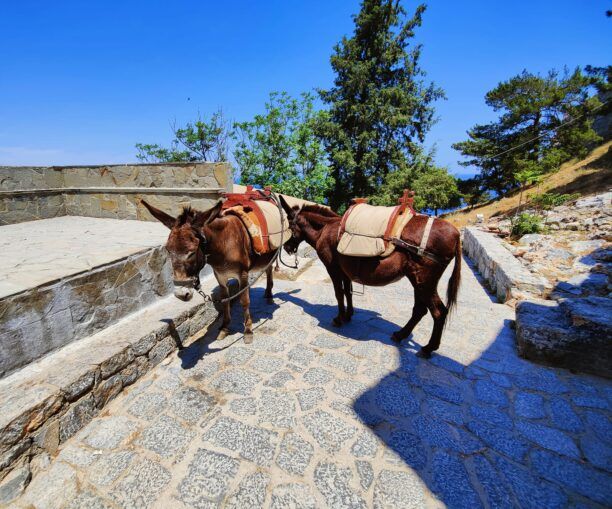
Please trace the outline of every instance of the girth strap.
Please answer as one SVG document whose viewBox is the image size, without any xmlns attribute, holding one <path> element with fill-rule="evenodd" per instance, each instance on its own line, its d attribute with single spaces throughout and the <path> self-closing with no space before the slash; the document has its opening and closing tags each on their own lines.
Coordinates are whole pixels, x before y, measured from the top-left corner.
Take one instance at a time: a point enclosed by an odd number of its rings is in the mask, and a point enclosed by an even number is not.
<svg viewBox="0 0 612 509">
<path fill-rule="evenodd" d="M 422 239 L 420 245 L 418 249 L 417 254 L 421 256 L 423 255 L 426 249 L 429 237 L 431 230 L 435 217 L 429 216 L 424 230 Z"/>
</svg>

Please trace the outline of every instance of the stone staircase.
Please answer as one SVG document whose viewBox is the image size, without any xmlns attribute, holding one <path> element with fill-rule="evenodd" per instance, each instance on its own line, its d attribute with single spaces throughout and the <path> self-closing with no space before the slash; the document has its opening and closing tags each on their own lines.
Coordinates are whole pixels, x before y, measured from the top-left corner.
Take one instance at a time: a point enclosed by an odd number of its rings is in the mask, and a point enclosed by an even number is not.
<svg viewBox="0 0 612 509">
<path fill-rule="evenodd" d="M 218 314 L 213 305 L 198 298 L 188 303 L 181 302 L 172 295 L 172 272 L 163 247 L 168 231 L 160 224 L 135 221 L 65 216 L 57 218 L 0 227 L 0 403 L 0 485 L 4 488 L 12 482 L 33 475 L 40 466 L 45 464 L 61 444 L 72 436 L 102 410 L 109 401 L 176 349 L 190 343 L 194 336 L 213 322 Z M 217 286 L 213 277 L 201 280 L 208 294 Z"/>
</svg>

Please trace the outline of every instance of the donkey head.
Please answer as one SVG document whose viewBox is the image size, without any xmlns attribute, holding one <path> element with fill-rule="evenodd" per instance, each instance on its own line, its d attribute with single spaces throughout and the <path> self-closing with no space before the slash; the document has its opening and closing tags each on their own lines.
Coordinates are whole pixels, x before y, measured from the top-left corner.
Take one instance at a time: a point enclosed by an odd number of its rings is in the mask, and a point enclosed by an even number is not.
<svg viewBox="0 0 612 509">
<path fill-rule="evenodd" d="M 288 204 L 282 195 L 279 196 L 281 204 L 287 215 L 292 236 L 284 245 L 284 249 L 288 254 L 292 254 L 296 253 L 300 244 L 304 239 L 300 216 L 301 207 L 296 206 L 292 207 Z"/>
<path fill-rule="evenodd" d="M 171 230 L 165 247 L 169 254 L 172 265 L 175 290 L 174 295 L 181 300 L 188 301 L 192 298 L 194 289 L 198 290 L 200 286 L 199 273 L 205 265 L 208 254 L 208 241 L 206 235 L 206 226 L 217 217 L 220 211 L 222 202 L 219 202 L 209 210 L 202 212 L 193 210 L 189 207 L 185 208 L 179 216 L 175 218 L 142 200 L 142 203 L 156 219 Z"/>
</svg>

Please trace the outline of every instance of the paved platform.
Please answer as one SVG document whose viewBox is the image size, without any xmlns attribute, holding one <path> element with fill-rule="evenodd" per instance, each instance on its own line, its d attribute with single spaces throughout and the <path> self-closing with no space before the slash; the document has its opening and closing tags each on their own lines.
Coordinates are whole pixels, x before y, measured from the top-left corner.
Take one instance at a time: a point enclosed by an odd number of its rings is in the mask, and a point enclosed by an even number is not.
<svg viewBox="0 0 612 509">
<path fill-rule="evenodd" d="M 61 448 L 57 456 L 39 464 L 39 471 L 14 507 L 129 507 L 184 508 L 193 507 L 354 508 L 377 507 L 605 507 L 612 501 L 612 429 L 611 425 L 612 383 L 599 378 L 536 365 L 517 357 L 511 321 L 515 312 L 491 298 L 466 264 L 457 312 L 448 324 L 439 353 L 427 362 L 414 354 L 428 339 L 432 322 L 428 316 L 399 348 L 388 340 L 390 333 L 407 320 L 413 303 L 412 290 L 406 281 L 383 288 L 367 288 L 364 296 L 357 297 L 354 321 L 340 330 L 329 327 L 336 310 L 332 287 L 318 262 L 294 282 L 276 281 L 274 306 L 265 305 L 261 286 L 251 292 L 256 327 L 253 345 L 244 345 L 239 333 L 217 342 L 209 335 L 162 363 L 120 396 Z M 236 305 L 234 324 L 238 328 L 242 311 Z"/>
<path fill-rule="evenodd" d="M 172 277 L 170 264 L 163 246 L 169 232 L 162 224 L 138 221 L 66 216 L 0 227 L 0 378 L 68 344 L 96 333 L 172 291 Z"/>
<path fill-rule="evenodd" d="M 124 257 L 164 244 L 168 235 L 168 229 L 159 223 L 74 216 L 63 216 L 23 223 L 0 226 L 0 298 L 11 295 L 98 267 Z"/>
</svg>

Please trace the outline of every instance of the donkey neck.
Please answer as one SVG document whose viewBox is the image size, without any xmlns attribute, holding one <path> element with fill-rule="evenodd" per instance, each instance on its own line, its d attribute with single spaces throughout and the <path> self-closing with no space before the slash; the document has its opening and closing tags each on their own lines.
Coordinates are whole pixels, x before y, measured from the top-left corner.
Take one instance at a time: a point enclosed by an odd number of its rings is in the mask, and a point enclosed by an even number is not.
<svg viewBox="0 0 612 509">
<path fill-rule="evenodd" d="M 337 222 L 340 218 L 324 216 L 316 212 L 304 211 L 303 215 L 306 220 L 306 225 L 302 228 L 306 242 L 313 247 L 315 247 L 321 235 L 323 228 L 329 224 Z"/>
</svg>

